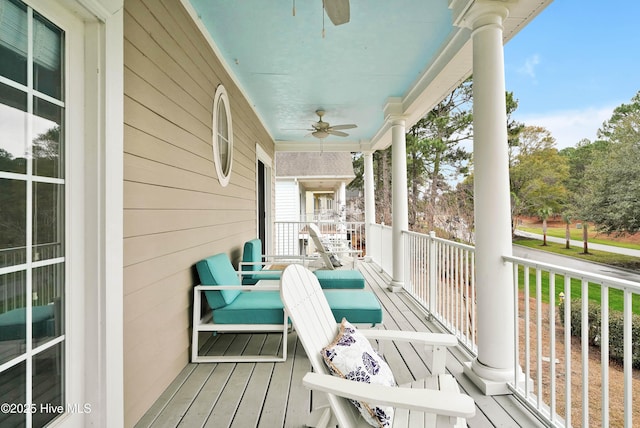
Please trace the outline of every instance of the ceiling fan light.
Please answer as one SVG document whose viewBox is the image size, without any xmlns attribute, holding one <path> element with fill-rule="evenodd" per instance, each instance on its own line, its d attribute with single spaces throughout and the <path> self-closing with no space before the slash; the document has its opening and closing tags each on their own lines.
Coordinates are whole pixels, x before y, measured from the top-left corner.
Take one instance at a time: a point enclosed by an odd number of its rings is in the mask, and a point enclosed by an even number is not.
<svg viewBox="0 0 640 428">
<path fill-rule="evenodd" d="M 312 133 L 313 136 L 320 139 L 326 138 L 329 134 L 328 132 L 319 130 Z"/>
</svg>

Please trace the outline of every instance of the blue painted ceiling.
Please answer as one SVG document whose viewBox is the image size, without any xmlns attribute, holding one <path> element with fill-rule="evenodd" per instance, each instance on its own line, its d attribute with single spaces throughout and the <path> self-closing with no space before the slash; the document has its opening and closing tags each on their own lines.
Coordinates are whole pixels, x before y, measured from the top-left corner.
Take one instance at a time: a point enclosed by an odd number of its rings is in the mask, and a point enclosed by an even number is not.
<svg viewBox="0 0 640 428">
<path fill-rule="evenodd" d="M 295 0 L 295 16 L 292 15 L 294 0 L 189 0 L 198 17 L 205 26 L 231 72 L 269 132 L 276 142 L 318 142 L 307 130 L 319 119 L 314 112 L 320 108 L 326 111 L 324 120 L 332 125 L 356 124 L 358 128 L 347 130 L 348 137 L 327 137 L 328 142 L 344 141 L 366 144 L 384 127 L 384 107 L 389 97 L 405 97 L 425 71 L 461 29 L 453 25 L 453 14 L 448 5 L 455 2 L 444 0 L 350 0 L 350 22 L 335 27 L 323 11 L 322 0 Z M 470 66 L 460 71 L 460 80 L 470 73 Z"/>
</svg>

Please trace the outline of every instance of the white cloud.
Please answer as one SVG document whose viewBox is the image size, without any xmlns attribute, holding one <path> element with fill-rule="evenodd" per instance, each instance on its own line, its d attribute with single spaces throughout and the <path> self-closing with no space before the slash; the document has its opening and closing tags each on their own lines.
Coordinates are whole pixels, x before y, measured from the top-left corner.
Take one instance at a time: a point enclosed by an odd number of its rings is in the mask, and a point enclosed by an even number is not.
<svg viewBox="0 0 640 428">
<path fill-rule="evenodd" d="M 518 73 L 523 74 L 529 76 L 533 79 L 537 78 L 536 77 L 535 70 L 536 66 L 540 63 L 540 59 L 538 54 L 534 54 L 526 59 L 524 65 L 517 69 Z"/>
<path fill-rule="evenodd" d="M 615 107 L 603 107 L 601 108 L 588 108 L 581 110 L 577 110 L 555 111 L 544 113 L 520 116 L 514 113 L 514 119 L 528 126 L 540 126 L 548 129 L 556 140 L 557 148 L 559 149 L 574 146 L 581 140 L 585 138 L 594 141 L 598 130 L 604 121 L 609 119 Z"/>
</svg>

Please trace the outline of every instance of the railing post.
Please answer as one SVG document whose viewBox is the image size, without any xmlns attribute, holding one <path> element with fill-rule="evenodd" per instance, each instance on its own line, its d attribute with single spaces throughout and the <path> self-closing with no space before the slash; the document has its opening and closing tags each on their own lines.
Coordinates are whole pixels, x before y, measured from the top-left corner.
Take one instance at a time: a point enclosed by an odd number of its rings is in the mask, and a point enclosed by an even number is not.
<svg viewBox="0 0 640 428">
<path fill-rule="evenodd" d="M 436 235 L 434 231 L 429 232 L 428 247 L 428 282 L 429 298 L 428 307 L 430 320 L 437 309 L 437 295 L 436 254 L 436 243 L 435 239 Z"/>
<path fill-rule="evenodd" d="M 379 259 L 379 268 L 380 272 L 384 272 L 383 261 L 384 252 L 383 251 L 383 246 L 384 226 L 384 222 L 382 222 L 379 229 L 380 230 L 379 249 L 380 256 Z"/>
</svg>

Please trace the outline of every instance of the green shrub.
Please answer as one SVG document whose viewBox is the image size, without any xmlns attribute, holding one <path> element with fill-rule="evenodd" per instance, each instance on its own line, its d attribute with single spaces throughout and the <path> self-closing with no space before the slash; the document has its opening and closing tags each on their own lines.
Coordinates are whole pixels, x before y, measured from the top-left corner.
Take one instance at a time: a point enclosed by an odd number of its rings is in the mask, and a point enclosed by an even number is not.
<svg viewBox="0 0 640 428">
<path fill-rule="evenodd" d="M 624 356 L 624 317 L 622 312 L 609 310 L 609 355 L 611 360 L 622 363 Z M 599 304 L 593 302 L 589 302 L 588 307 L 588 341 L 590 345 L 596 346 L 600 347 L 601 337 L 601 308 Z M 634 368 L 640 368 L 640 316 L 634 314 L 632 317 L 632 362 Z M 572 336 L 580 337 L 582 332 L 581 299 L 575 299 L 571 301 L 571 325 L 570 332 Z M 559 313 L 561 321 L 564 326 L 564 300 L 559 304 Z"/>
</svg>

